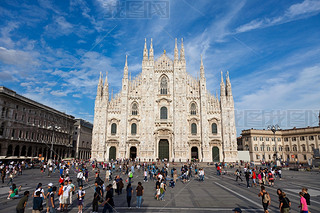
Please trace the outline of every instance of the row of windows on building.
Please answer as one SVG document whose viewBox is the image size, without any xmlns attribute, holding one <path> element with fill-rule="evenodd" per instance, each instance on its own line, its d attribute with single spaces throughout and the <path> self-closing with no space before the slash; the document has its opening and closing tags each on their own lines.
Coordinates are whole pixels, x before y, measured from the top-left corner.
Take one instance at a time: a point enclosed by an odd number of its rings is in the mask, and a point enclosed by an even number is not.
<svg viewBox="0 0 320 213">
<path fill-rule="evenodd" d="M 307 137 L 308 139 L 309 137 L 309 140 L 315 140 L 315 137 L 317 137 L 312 135 L 308 137 L 309 136 L 302 136 L 298 137 L 300 138 L 300 141 L 305 141 Z M 258 137 L 260 141 L 263 141 L 264 140 L 264 137 L 259 137 L 254 136 L 253 139 L 253 141 L 257 141 L 258 139 Z M 297 137 L 291 137 L 292 142 L 293 141 L 297 141 Z M 289 140 L 288 136 L 287 138 L 286 136 L 284 139 L 285 142 L 288 142 Z M 270 139 L 269 137 L 266 137 L 265 140 L 267 141 L 269 141 Z M 276 138 L 277 141 L 281 141 L 281 138 L 277 137 L 279 138 Z M 272 137 L 271 136 L 271 141 L 274 141 L 274 137 Z M 247 138 L 244 140 L 248 141 L 249 139 L 249 137 L 245 137 Z M 318 139 L 320 140 L 320 135 L 318 135 Z"/>
<path fill-rule="evenodd" d="M 166 106 L 165 108 L 164 106 L 160 108 L 160 119 L 167 119 L 168 116 L 166 115 L 168 114 L 167 111 L 168 111 Z M 131 115 L 138 115 L 138 104 L 134 102 L 132 105 L 131 110 Z M 191 103 L 190 108 L 190 115 L 197 115 L 197 108 L 195 103 Z"/>
<path fill-rule="evenodd" d="M 12 129 L 9 135 L 13 138 L 24 139 L 30 140 L 45 141 L 52 141 L 53 136 L 48 134 L 36 133 L 27 131 L 19 130 Z M 55 135 L 54 140 L 63 144 L 67 144 L 68 142 L 68 138 L 66 135 L 65 137 L 61 136 L 56 136 Z M 6 137 L 8 135 L 5 135 L 5 130 L 2 124 L 0 127 L 0 136 Z"/>
<path fill-rule="evenodd" d="M 292 148 L 292 150 L 290 150 L 290 147 L 289 146 L 285 146 L 285 151 L 294 151 L 298 151 L 298 149 L 297 145 L 293 145 Z M 303 152 L 307 151 L 306 149 L 306 145 L 302 144 L 304 145 L 301 145 L 301 149 Z M 265 146 L 261 145 L 260 147 L 260 151 L 264 151 L 265 150 Z M 315 145 L 313 144 L 310 145 L 310 150 L 313 150 L 315 147 Z M 266 146 L 266 151 L 271 151 L 271 147 L 270 146 Z M 278 149 L 278 151 L 283 151 L 283 146 L 279 146 Z M 254 151 L 259 151 L 259 150 L 258 146 L 254 146 Z M 245 147 L 245 150 L 249 150 L 249 146 L 247 144 Z M 275 146 L 272 146 L 272 151 L 276 151 L 276 150 Z"/>
<path fill-rule="evenodd" d="M 257 160 L 261 159 L 261 158 L 267 160 L 272 160 L 276 157 L 273 155 L 268 155 L 268 158 L 266 159 L 265 156 L 265 155 L 260 156 L 260 155 L 257 154 L 256 157 Z M 291 157 L 293 156 L 288 155 L 287 154 L 286 159 L 284 159 L 284 156 L 280 156 L 282 160 L 285 160 L 291 159 L 293 160 L 298 159 L 298 155 L 294 155 L 294 158 Z M 307 155 L 302 155 L 304 160 L 307 160 Z"/>
<path fill-rule="evenodd" d="M 2 117 L 5 118 L 12 118 L 17 121 L 21 121 L 26 122 L 30 124 L 38 125 L 42 125 L 46 126 L 47 123 L 62 123 L 63 119 L 61 118 L 57 118 L 51 115 L 49 115 L 45 113 L 39 113 L 38 117 L 37 115 L 37 111 L 33 110 L 25 110 L 25 108 L 23 108 L 23 113 L 20 113 L 16 112 L 18 111 L 12 111 L 12 116 L 9 116 L 9 112 L 10 108 L 6 107 L 2 107 L 1 114 Z M 23 114 L 24 112 L 29 112 L 29 115 L 33 114 L 32 115 L 34 116 L 25 116 L 27 115 Z M 47 119 L 43 121 L 39 118 L 42 118 Z M 18 105 L 16 105 L 16 109 L 18 109 Z"/>
<path fill-rule="evenodd" d="M 197 130 L 197 125 L 196 123 L 192 123 L 191 126 L 191 133 L 192 135 L 196 135 L 198 131 Z M 137 133 L 137 125 L 138 124 L 134 123 L 132 124 L 131 125 L 131 135 L 136 135 Z M 116 123 L 112 123 L 111 126 L 111 133 L 112 135 L 116 135 L 117 133 L 117 125 Z M 218 132 L 217 125 L 216 123 L 212 123 L 211 128 L 211 133 L 213 134 L 217 134 Z"/>
</svg>

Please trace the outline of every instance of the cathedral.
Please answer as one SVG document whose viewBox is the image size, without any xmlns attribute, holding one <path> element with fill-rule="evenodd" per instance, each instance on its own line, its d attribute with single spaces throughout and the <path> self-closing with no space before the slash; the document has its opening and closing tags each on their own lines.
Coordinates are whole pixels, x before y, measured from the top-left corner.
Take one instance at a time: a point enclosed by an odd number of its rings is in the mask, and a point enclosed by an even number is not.
<svg viewBox="0 0 320 213">
<path fill-rule="evenodd" d="M 104 84 L 101 73 L 98 85 L 94 113 L 94 122 L 92 142 L 92 159 L 99 161 L 106 161 L 126 158 L 137 159 L 144 161 L 152 161 L 166 159 L 170 161 L 183 162 L 193 159 L 197 159 L 201 162 L 234 162 L 238 160 L 237 149 L 234 104 L 230 80 L 227 72 L 224 80 L 221 72 L 220 99 L 212 94 L 207 89 L 204 66 L 201 56 L 200 65 L 200 78 L 196 79 L 187 73 L 184 46 L 181 38 L 180 55 L 178 48 L 177 39 L 175 40 L 174 55 L 173 60 L 167 56 L 165 50 L 160 57 L 155 59 L 152 38 L 149 50 L 145 39 L 141 73 L 133 79 L 127 74 L 129 69 L 126 56 L 122 81 L 122 87 L 119 93 L 110 97 L 107 75 Z"/>
</svg>

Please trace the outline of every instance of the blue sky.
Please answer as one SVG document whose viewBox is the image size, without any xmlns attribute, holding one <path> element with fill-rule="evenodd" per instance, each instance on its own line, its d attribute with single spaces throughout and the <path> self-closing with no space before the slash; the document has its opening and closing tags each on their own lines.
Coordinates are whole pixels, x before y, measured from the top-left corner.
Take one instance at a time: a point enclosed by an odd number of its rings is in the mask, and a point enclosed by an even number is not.
<svg viewBox="0 0 320 213">
<path fill-rule="evenodd" d="M 313 126 L 317 124 L 316 114 L 320 108 L 320 1 L 305 0 L 295 1 L 278 0 L 272 1 L 211 0 L 141 1 L 91 0 L 51 1 L 47 0 L 29 1 L 3 0 L 0 4 L 0 84 L 32 99 L 83 119 L 93 122 L 94 101 L 100 72 L 108 72 L 109 84 L 115 93 L 119 91 L 126 54 L 128 55 L 129 72 L 134 76 L 140 72 L 144 42 L 144 38 L 153 38 L 155 57 L 159 56 L 165 48 L 168 55 L 173 56 L 174 38 L 184 38 L 187 66 L 187 71 L 194 76 L 199 75 L 200 53 L 203 57 L 208 88 L 213 93 L 219 90 L 220 72 L 229 70 L 235 102 L 238 136 L 242 128 L 265 128 L 268 123 L 279 123 L 282 128 L 289 128 L 295 126 Z"/>
</svg>

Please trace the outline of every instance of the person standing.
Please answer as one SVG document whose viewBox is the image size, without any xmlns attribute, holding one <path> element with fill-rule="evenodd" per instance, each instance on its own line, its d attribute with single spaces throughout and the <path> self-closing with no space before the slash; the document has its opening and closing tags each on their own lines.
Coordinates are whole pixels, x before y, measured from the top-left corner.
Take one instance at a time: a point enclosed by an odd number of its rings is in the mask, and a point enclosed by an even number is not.
<svg viewBox="0 0 320 213">
<path fill-rule="evenodd" d="M 42 202 L 42 198 L 40 197 L 41 193 L 42 192 L 38 191 L 35 194 L 35 195 L 33 199 L 33 208 L 32 213 L 41 213 L 42 209 L 43 209 Z"/>
<path fill-rule="evenodd" d="M 70 194 L 71 190 L 71 188 L 68 184 L 68 181 L 65 181 L 64 184 L 63 189 L 62 200 L 61 198 L 63 206 L 62 209 L 63 210 L 67 211 L 68 207 Z"/>
<path fill-rule="evenodd" d="M 268 208 L 271 203 L 271 201 L 269 193 L 267 192 L 266 191 L 264 186 L 261 186 L 261 189 L 258 195 L 258 197 L 261 197 L 262 199 L 262 203 L 264 211 L 264 213 L 268 213 Z"/>
<path fill-rule="evenodd" d="M 81 186 L 79 185 L 83 185 L 83 180 L 84 176 L 82 170 L 80 170 L 77 175 L 78 188 L 79 187 Z"/>
<path fill-rule="evenodd" d="M 103 196 L 102 195 L 102 191 L 100 185 L 99 187 L 97 180 L 95 183 L 95 191 L 93 200 L 92 204 L 93 208 L 93 213 L 98 213 L 98 205 L 99 199 L 100 201 Z"/>
<path fill-rule="evenodd" d="M 71 190 L 69 194 L 69 204 L 72 205 L 73 199 L 73 195 L 75 192 L 75 186 L 72 182 L 72 180 L 69 180 L 69 184 L 68 185 L 70 186 Z"/>
<path fill-rule="evenodd" d="M 24 194 L 24 195 L 20 200 L 16 207 L 16 213 L 24 213 L 25 209 L 28 199 L 29 195 L 29 191 L 25 191 Z"/>
<path fill-rule="evenodd" d="M 142 198 L 144 190 L 144 189 L 141 182 L 138 182 L 138 186 L 136 188 L 137 204 L 136 208 L 137 206 L 137 208 L 141 208 Z"/>
<path fill-rule="evenodd" d="M 304 193 L 302 192 L 299 193 L 300 199 L 300 203 L 299 207 L 300 209 L 300 213 L 308 213 L 308 208 L 306 200 L 304 197 Z"/>
<path fill-rule="evenodd" d="M 304 193 L 303 197 L 305 198 L 308 206 L 310 205 L 310 194 L 308 193 L 308 189 L 306 188 L 302 188 L 302 192 Z"/>
<path fill-rule="evenodd" d="M 247 188 L 250 188 L 250 182 L 249 184 L 250 178 L 250 173 L 248 169 L 245 173 L 245 176 L 247 184 Z"/>
<path fill-rule="evenodd" d="M 133 173 L 130 169 L 128 176 L 129 180 L 130 185 L 131 183 L 131 181 L 133 177 Z"/>
<path fill-rule="evenodd" d="M 257 184 L 256 182 L 257 176 L 255 170 L 253 168 L 252 173 L 252 186 L 255 186 L 256 188 Z"/>
<path fill-rule="evenodd" d="M 47 199 L 49 210 L 50 213 L 54 213 L 56 212 L 55 208 L 54 195 L 56 194 L 57 188 L 58 187 L 53 186 L 51 191 L 47 197 L 49 199 Z"/>
<path fill-rule="evenodd" d="M 133 189 L 130 183 L 127 185 L 126 191 L 127 193 L 127 200 L 128 208 L 131 208 L 131 200 L 133 192 Z"/>
<path fill-rule="evenodd" d="M 102 206 L 104 206 L 103 211 L 101 212 L 106 213 L 107 211 L 111 213 L 112 213 L 114 208 L 113 193 L 111 187 L 112 189 L 112 185 L 110 183 L 106 188 L 107 193 L 106 194 L 106 198 L 104 202 L 103 201 Z"/>
<path fill-rule="evenodd" d="M 83 186 L 81 185 L 80 184 L 79 189 L 77 193 L 78 207 L 78 213 L 82 213 L 83 205 L 83 200 L 85 195 L 85 191 L 83 190 Z"/>
<path fill-rule="evenodd" d="M 50 200 L 50 196 L 49 196 L 52 191 L 53 187 L 53 185 L 54 184 L 50 183 L 48 185 L 48 191 L 46 195 L 46 200 L 47 208 L 47 212 L 49 212 L 49 206 Z"/>
</svg>

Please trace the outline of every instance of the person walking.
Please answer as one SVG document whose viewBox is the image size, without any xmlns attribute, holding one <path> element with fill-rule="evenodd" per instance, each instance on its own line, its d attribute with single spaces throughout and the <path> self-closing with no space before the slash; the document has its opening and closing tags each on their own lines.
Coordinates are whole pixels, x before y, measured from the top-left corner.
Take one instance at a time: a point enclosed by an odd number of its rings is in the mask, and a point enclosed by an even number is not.
<svg viewBox="0 0 320 213">
<path fill-rule="evenodd" d="M 29 195 L 29 191 L 26 191 L 25 190 L 24 195 L 20 200 L 16 207 L 16 213 L 23 213 L 25 212 L 25 208 L 28 200 Z"/>
<path fill-rule="evenodd" d="M 248 169 L 245 173 L 245 176 L 247 184 L 247 188 L 250 188 L 250 182 L 249 184 L 250 178 L 250 173 Z"/>
<path fill-rule="evenodd" d="M 114 206 L 113 195 L 112 188 L 112 184 L 109 184 L 106 188 L 107 193 L 106 194 L 106 198 L 104 202 L 103 201 L 102 206 L 104 206 L 103 211 L 101 212 L 106 213 L 107 211 L 111 213 L 112 213 L 115 205 Z"/>
<path fill-rule="evenodd" d="M 290 200 L 286 197 L 286 193 L 282 192 L 282 197 L 280 201 L 280 212 L 283 213 L 289 213 L 291 205 L 291 204 Z"/>
<path fill-rule="evenodd" d="M 128 208 L 131 209 L 131 202 L 133 191 L 133 189 L 130 183 L 129 183 L 126 188 L 127 196 L 127 200 Z"/>
<path fill-rule="evenodd" d="M 128 176 L 129 180 L 130 185 L 133 177 L 133 173 L 130 169 Z"/>
<path fill-rule="evenodd" d="M 266 191 L 264 186 L 261 186 L 261 189 L 258 195 L 258 197 L 261 197 L 262 199 L 262 203 L 264 211 L 264 213 L 268 213 L 268 208 L 271 203 L 271 199 L 269 193 L 267 192 Z"/>
<path fill-rule="evenodd" d="M 243 181 L 241 177 L 241 175 L 239 169 L 237 169 L 235 173 L 236 177 L 236 182 L 237 182 L 239 178 L 242 182 Z"/>
<path fill-rule="evenodd" d="M 136 188 L 137 206 L 135 207 L 140 208 L 141 208 L 142 201 L 142 197 L 144 192 L 144 189 L 141 182 L 138 182 L 138 186 Z"/>
<path fill-rule="evenodd" d="M 308 206 L 305 198 L 304 197 L 304 193 L 302 192 L 299 193 L 300 199 L 300 203 L 299 207 L 300 209 L 300 213 L 308 213 Z"/>
</svg>

